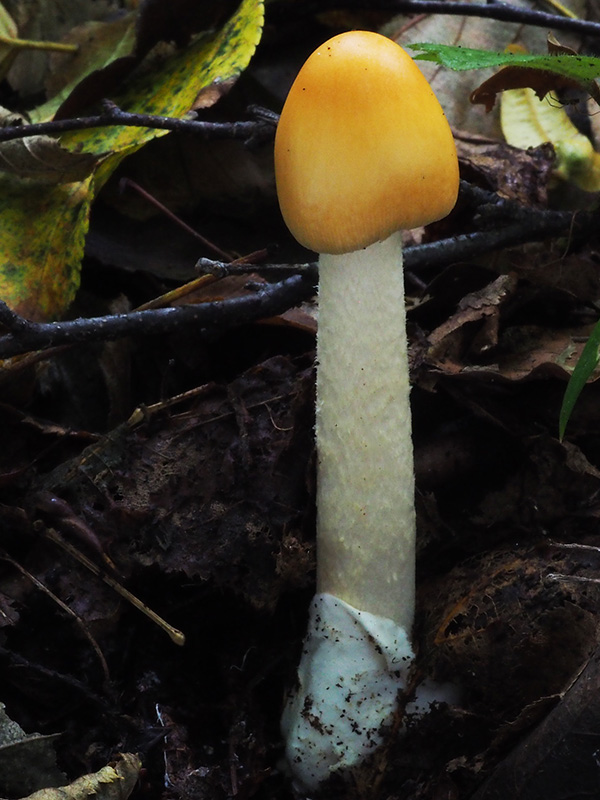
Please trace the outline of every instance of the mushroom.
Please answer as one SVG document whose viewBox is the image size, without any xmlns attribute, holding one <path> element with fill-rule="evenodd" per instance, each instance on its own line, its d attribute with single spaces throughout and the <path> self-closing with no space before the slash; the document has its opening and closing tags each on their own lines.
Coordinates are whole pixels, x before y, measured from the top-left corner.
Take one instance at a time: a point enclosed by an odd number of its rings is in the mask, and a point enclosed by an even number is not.
<svg viewBox="0 0 600 800">
<path fill-rule="evenodd" d="M 413 653 L 410 641 L 414 612 L 415 531 L 414 488 L 402 263 L 402 231 L 446 217 L 455 204 L 458 188 L 458 165 L 451 129 L 431 88 L 411 57 L 396 42 L 374 32 L 352 31 L 331 38 L 309 57 L 295 80 L 282 111 L 275 139 L 275 172 L 280 207 L 287 226 L 301 244 L 319 253 L 319 310 L 317 352 L 317 584 L 298 673 L 298 683 L 285 708 L 282 721 L 287 761 L 297 786 L 312 791 L 334 771 L 360 763 L 382 743 L 381 725 L 391 722 Z"/>
</svg>

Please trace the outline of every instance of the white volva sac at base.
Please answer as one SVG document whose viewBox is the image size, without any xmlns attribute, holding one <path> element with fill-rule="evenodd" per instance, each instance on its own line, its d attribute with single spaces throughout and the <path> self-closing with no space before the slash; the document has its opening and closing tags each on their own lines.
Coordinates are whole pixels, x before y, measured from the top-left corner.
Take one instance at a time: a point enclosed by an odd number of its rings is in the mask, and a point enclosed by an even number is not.
<svg viewBox="0 0 600 800">
<path fill-rule="evenodd" d="M 317 594 L 312 601 L 308 628 L 298 672 L 298 687 L 288 702 L 282 718 L 282 729 L 286 742 L 286 758 L 296 784 L 304 790 L 313 790 L 336 770 L 355 765 L 363 760 L 382 743 L 381 726 L 391 721 L 397 702 L 398 691 L 404 687 L 407 672 L 413 658 L 413 652 L 406 631 L 392 620 L 360 611 L 331 594 Z"/>
</svg>

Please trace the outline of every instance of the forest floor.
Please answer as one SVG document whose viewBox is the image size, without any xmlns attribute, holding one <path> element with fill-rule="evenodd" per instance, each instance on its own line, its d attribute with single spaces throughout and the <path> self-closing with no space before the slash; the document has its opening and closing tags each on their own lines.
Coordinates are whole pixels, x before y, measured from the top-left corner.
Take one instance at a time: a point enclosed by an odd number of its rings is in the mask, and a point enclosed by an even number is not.
<svg viewBox="0 0 600 800">
<path fill-rule="evenodd" d="M 0 755 L 0 797 L 17 797 L 97 771 L 121 753 L 138 753 L 143 767 L 133 797 L 150 800 L 284 800 L 294 795 L 283 769 L 279 722 L 284 693 L 293 681 L 315 576 L 314 441 L 315 256 L 296 245 L 280 219 L 274 190 L 271 137 L 254 144 L 172 133 L 124 160 L 93 205 L 79 292 L 66 316 L 71 319 L 129 312 L 196 276 L 195 261 L 216 256 L 121 181 L 139 184 L 232 258 L 255 253 L 255 271 L 211 279 L 177 302 L 231 302 L 256 294 L 307 268 L 287 310 L 203 325 L 184 323 L 161 332 L 142 331 L 111 341 L 69 343 L 5 361 L 0 378 L 0 702 L 26 733 L 11 773 Z M 495 132 L 452 114 L 463 181 L 456 210 L 444 221 L 407 236 L 406 271 L 418 524 L 417 670 L 460 686 L 460 701 L 407 724 L 407 730 L 346 782 L 332 781 L 327 797 L 399 800 L 521 798 L 525 800 L 597 796 L 600 731 L 599 569 L 600 565 L 600 388 L 591 380 L 577 401 L 563 441 L 558 436 L 559 413 L 568 378 L 597 320 L 600 295 L 599 229 L 591 216 L 596 197 L 554 177 L 555 153 L 547 144 L 526 152 L 505 144 Z M 267 9 L 265 33 L 249 68 L 204 119 L 236 121 L 253 102 L 279 111 L 291 78 L 315 45 L 345 28 L 403 27 L 388 11 L 309 13 L 279 1 Z M 424 244 L 441 241 L 445 247 L 426 258 Z"/>
</svg>

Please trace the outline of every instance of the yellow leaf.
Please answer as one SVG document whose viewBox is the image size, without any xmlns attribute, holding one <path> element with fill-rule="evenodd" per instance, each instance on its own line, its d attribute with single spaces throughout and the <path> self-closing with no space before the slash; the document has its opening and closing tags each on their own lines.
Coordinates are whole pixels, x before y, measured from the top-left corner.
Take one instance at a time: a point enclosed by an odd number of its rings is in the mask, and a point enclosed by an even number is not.
<svg viewBox="0 0 600 800">
<path fill-rule="evenodd" d="M 132 754 L 121 754 L 114 766 L 109 765 L 104 767 L 95 773 L 85 775 L 65 786 L 43 789 L 29 795 L 23 800 L 86 800 L 90 798 L 97 800 L 127 800 L 137 782 L 141 765 L 139 758 Z"/>
<path fill-rule="evenodd" d="M 573 183 L 583 190 L 592 192 L 600 190 L 600 155 L 594 149 L 591 141 L 575 127 L 568 116 L 564 107 L 549 98 L 540 101 L 531 88 L 503 91 L 501 99 L 501 124 L 504 137 L 509 144 L 524 149 L 538 146 L 545 142 L 553 143 L 557 158 L 555 173 L 559 178 Z"/>
<path fill-rule="evenodd" d="M 80 263 L 82 258 L 92 196 L 91 177 L 81 182 L 50 186 L 8 175 L 0 175 L 0 298 L 18 313 L 30 319 L 43 321 L 62 313 L 74 297 L 79 284 Z"/>
</svg>

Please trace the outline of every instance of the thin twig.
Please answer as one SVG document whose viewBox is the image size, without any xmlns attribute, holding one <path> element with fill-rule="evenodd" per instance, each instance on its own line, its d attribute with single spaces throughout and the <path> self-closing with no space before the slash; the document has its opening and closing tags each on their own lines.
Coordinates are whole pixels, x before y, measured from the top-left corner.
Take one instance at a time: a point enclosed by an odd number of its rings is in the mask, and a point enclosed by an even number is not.
<svg viewBox="0 0 600 800">
<path fill-rule="evenodd" d="M 41 591 L 45 594 L 71 618 L 76 622 L 85 639 L 89 642 L 99 661 L 107 686 L 110 680 L 110 675 L 107 662 L 98 644 L 88 629 L 83 619 L 55 594 L 41 581 L 27 570 L 4 551 L 0 549 L 0 559 L 10 564 L 15 568 Z"/>
<path fill-rule="evenodd" d="M 220 278 L 236 275 L 243 275 L 251 273 L 259 273 L 263 275 L 272 275 L 293 274 L 304 275 L 316 283 L 318 279 L 318 267 L 317 262 L 309 262 L 298 264 L 283 263 L 279 264 L 263 264 L 259 265 L 239 260 L 232 262 L 224 262 L 203 257 L 196 262 L 195 269 L 203 276 L 212 276 Z"/>
<path fill-rule="evenodd" d="M 56 544 L 103 581 L 118 594 L 125 599 L 152 621 L 166 633 L 174 644 L 181 646 L 185 645 L 185 634 L 172 626 L 113 578 L 102 570 L 82 553 L 66 541 L 52 528 L 46 528 L 44 532 L 47 538 Z"/>
<path fill-rule="evenodd" d="M 233 260 L 233 257 L 206 238 L 175 214 L 155 197 L 136 182 L 127 177 L 123 177 L 119 182 L 119 187 L 121 191 L 129 188 L 135 191 L 147 201 L 178 226 L 197 240 L 205 247 L 227 262 Z"/>
</svg>

